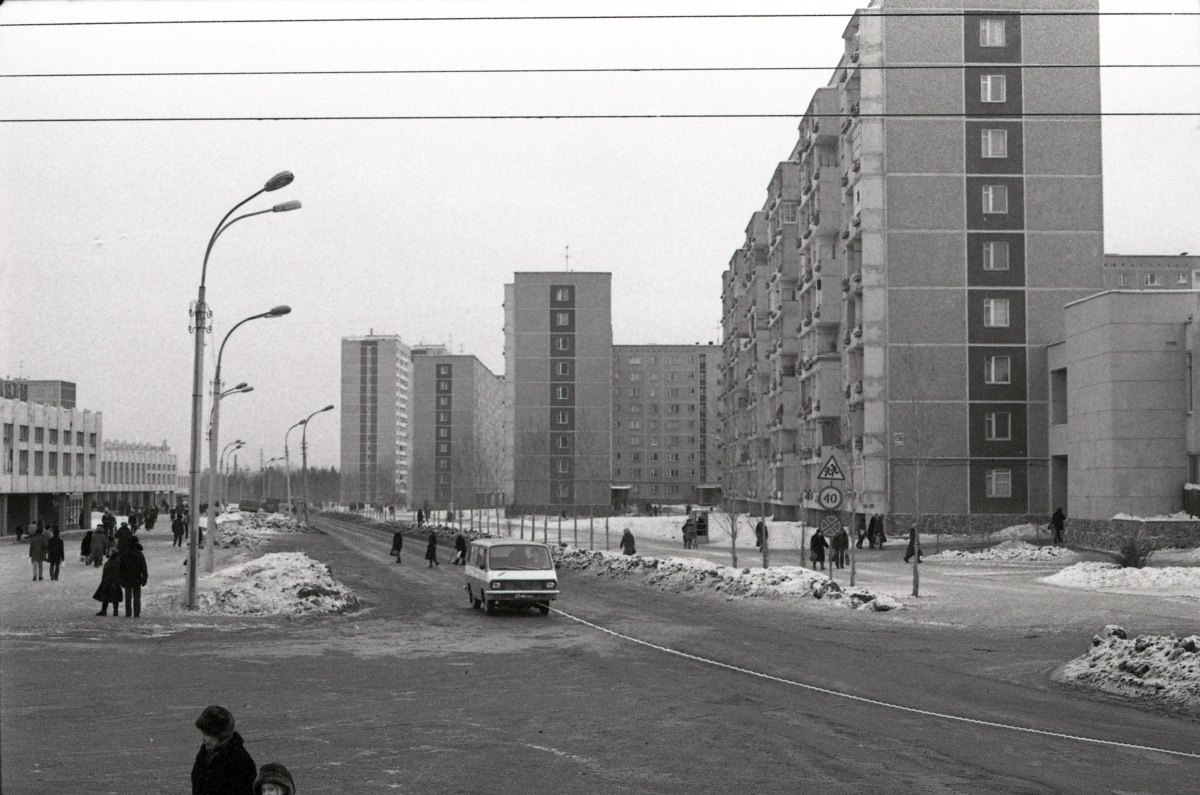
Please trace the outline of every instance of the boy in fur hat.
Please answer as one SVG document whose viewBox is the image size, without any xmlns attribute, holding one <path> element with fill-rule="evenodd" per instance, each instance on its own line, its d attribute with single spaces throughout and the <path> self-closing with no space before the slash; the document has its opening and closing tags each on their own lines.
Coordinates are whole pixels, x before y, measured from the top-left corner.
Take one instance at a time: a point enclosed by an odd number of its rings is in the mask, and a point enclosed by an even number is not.
<svg viewBox="0 0 1200 795">
<path fill-rule="evenodd" d="M 258 776 L 253 785 L 253 795 L 295 795 L 295 788 L 292 776 L 284 765 L 280 763 L 266 763 L 259 769 Z"/>
<path fill-rule="evenodd" d="M 195 723 L 202 735 L 202 745 L 197 754 L 191 774 L 193 795 L 253 795 L 257 771 L 256 765 L 244 746 L 242 737 L 234 730 L 235 724 L 233 715 L 223 707 L 214 705 L 205 708 Z"/>
</svg>

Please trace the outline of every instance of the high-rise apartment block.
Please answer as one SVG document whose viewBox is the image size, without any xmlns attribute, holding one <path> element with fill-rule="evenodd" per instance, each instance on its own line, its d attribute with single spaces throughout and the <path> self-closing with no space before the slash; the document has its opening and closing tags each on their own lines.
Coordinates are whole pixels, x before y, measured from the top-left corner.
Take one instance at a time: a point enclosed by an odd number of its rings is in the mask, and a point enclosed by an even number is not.
<svg viewBox="0 0 1200 795">
<path fill-rule="evenodd" d="M 410 398 L 412 371 L 411 349 L 393 334 L 343 338 L 341 344 L 341 498 L 342 502 L 407 503 L 410 487 Z"/>
<path fill-rule="evenodd" d="M 412 427 L 412 506 L 432 509 L 471 508 L 505 505 L 504 392 L 503 380 L 494 374 L 473 355 L 415 354 L 413 358 Z"/>
<path fill-rule="evenodd" d="M 611 273 L 563 272 L 515 272 L 513 283 L 505 285 L 506 441 L 512 461 L 505 490 L 519 510 L 530 509 L 583 513 L 607 510 L 611 503 L 611 410 L 612 362 Z"/>
<path fill-rule="evenodd" d="M 721 353 L 718 345 L 614 345 L 612 357 L 612 470 L 614 507 L 619 509 L 665 503 L 714 504 L 720 500 L 721 470 L 720 463 L 718 405 Z"/>
<path fill-rule="evenodd" d="M 754 215 L 723 279 L 727 493 L 740 508 L 798 517 L 831 505 L 817 502 L 823 486 L 834 485 L 843 496 L 842 512 L 892 514 L 898 522 L 934 515 L 998 524 L 1049 512 L 1045 344 L 1062 338 L 1062 306 L 1100 288 L 1103 261 L 1098 20 L 1094 14 L 1036 14 L 1040 11 L 1096 11 L 1096 1 L 1014 0 L 972 9 L 971 3 L 883 0 L 855 13 L 844 32 L 845 52 L 828 85 L 816 91 L 800 126 L 798 143 L 769 183 L 766 204 Z"/>
</svg>

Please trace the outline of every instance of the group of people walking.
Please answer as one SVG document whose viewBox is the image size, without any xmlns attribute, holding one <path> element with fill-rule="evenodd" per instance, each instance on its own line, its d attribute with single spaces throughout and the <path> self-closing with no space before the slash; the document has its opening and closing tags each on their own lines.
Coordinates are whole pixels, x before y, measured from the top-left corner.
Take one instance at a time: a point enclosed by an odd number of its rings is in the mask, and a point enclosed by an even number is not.
<svg viewBox="0 0 1200 795">
<path fill-rule="evenodd" d="M 438 559 L 437 532 L 430 530 L 427 537 L 425 559 L 429 568 L 441 565 Z M 461 532 L 454 537 L 454 554 L 450 562 L 454 565 L 464 565 L 467 547 L 466 538 Z M 402 532 L 398 530 L 393 533 L 392 545 L 389 555 L 395 558 L 394 564 L 400 564 L 404 537 Z"/>
</svg>

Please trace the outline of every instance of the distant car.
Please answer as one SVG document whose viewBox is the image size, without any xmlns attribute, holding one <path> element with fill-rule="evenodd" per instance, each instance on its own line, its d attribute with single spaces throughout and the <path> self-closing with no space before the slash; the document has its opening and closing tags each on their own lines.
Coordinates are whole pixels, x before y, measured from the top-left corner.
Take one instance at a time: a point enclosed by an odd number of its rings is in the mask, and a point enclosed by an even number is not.
<svg viewBox="0 0 1200 795">
<path fill-rule="evenodd" d="M 242 501 L 235 510 L 239 510 L 242 512 L 258 512 L 260 509 L 260 503 L 257 501 Z"/>
<path fill-rule="evenodd" d="M 549 614 L 550 604 L 559 594 L 558 579 L 549 547 L 542 543 L 504 538 L 473 539 L 468 548 L 464 565 L 465 585 L 471 605 L 477 609 L 482 606 L 487 614 L 492 615 L 499 606 L 526 608 L 535 607 L 544 615 Z"/>
</svg>

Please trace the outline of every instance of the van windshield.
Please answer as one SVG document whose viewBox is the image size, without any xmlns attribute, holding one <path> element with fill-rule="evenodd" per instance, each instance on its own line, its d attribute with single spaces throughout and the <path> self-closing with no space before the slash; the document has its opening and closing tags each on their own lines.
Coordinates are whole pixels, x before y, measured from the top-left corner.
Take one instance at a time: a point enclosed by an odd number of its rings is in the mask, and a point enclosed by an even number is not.
<svg viewBox="0 0 1200 795">
<path fill-rule="evenodd" d="M 494 570 L 547 570 L 553 568 L 548 549 L 542 546 L 520 545 L 498 545 L 490 548 L 488 559 L 488 568 Z"/>
</svg>

